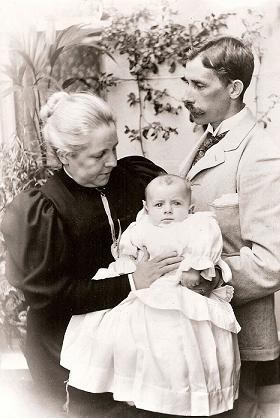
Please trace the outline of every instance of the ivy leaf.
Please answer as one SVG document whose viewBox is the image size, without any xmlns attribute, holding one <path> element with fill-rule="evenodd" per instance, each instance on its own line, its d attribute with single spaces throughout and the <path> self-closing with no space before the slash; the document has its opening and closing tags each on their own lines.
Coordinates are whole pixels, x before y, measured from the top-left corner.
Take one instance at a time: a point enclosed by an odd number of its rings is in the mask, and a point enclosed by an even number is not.
<svg viewBox="0 0 280 418">
<path fill-rule="evenodd" d="M 169 71 L 170 73 L 174 73 L 176 69 L 176 63 L 173 61 L 170 66 Z"/>
<path fill-rule="evenodd" d="M 143 135 L 145 139 L 149 139 L 146 137 L 148 136 L 149 128 L 144 128 L 142 132 Z"/>
<path fill-rule="evenodd" d="M 151 101 L 152 100 L 152 96 L 151 89 L 148 89 L 146 94 L 144 98 L 144 101 Z"/>
<path fill-rule="evenodd" d="M 78 78 L 76 77 L 74 78 L 70 78 L 64 81 L 62 85 L 62 88 L 65 89 L 71 85 L 76 81 L 77 81 Z"/>
<path fill-rule="evenodd" d="M 151 68 L 152 72 L 155 74 L 159 73 L 158 72 L 158 68 L 156 64 L 154 63 L 152 63 Z"/>
<path fill-rule="evenodd" d="M 163 137 L 163 138 L 166 142 L 169 138 L 170 134 L 168 131 L 165 131 L 162 137 Z"/>
</svg>

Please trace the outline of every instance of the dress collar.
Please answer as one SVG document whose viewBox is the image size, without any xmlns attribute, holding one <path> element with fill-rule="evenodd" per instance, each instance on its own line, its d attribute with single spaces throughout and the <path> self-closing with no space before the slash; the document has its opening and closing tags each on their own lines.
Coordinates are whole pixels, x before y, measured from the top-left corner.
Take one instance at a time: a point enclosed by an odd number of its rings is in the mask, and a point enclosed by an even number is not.
<svg viewBox="0 0 280 418">
<path fill-rule="evenodd" d="M 65 166 L 63 164 L 63 169 L 66 175 L 73 180 L 75 184 L 83 188 L 83 189 L 87 189 L 91 190 L 93 189 L 98 191 L 99 193 L 104 194 L 105 194 L 106 188 L 104 187 L 97 187 L 93 186 L 91 187 L 87 187 L 83 186 L 76 182 L 72 175 L 68 172 Z"/>
<path fill-rule="evenodd" d="M 63 169 L 64 171 L 67 175 L 68 176 L 73 180 L 75 181 L 71 174 L 67 171 L 66 167 L 63 165 Z"/>
</svg>

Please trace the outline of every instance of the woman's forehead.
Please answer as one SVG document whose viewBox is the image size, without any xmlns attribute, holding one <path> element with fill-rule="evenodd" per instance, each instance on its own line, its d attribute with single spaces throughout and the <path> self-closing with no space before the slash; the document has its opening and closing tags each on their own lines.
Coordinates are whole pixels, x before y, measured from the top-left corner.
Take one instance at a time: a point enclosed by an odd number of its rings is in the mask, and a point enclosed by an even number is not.
<svg viewBox="0 0 280 418">
<path fill-rule="evenodd" d="M 94 129 L 86 135 L 85 136 L 86 141 L 89 147 L 97 148 L 101 148 L 115 146 L 118 144 L 118 138 L 116 128 L 114 124 L 109 125 L 111 126 L 105 125 Z"/>
</svg>

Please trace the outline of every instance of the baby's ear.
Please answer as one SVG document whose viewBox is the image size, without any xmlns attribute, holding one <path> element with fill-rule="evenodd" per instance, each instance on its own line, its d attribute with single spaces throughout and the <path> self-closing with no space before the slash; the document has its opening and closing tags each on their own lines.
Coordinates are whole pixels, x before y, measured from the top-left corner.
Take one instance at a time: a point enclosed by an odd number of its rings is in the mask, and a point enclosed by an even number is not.
<svg viewBox="0 0 280 418">
<path fill-rule="evenodd" d="M 189 209 L 188 213 L 189 211 L 189 214 L 194 214 L 194 211 L 195 207 L 193 203 L 192 205 L 190 205 Z"/>
<path fill-rule="evenodd" d="M 143 206 L 144 209 L 146 213 L 148 212 L 147 205 L 145 200 L 142 200 Z"/>
</svg>

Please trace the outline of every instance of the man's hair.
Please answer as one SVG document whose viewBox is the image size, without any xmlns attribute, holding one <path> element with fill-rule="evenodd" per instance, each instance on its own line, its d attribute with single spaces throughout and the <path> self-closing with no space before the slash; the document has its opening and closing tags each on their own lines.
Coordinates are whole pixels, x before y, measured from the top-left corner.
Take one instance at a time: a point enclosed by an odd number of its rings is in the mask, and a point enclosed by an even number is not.
<svg viewBox="0 0 280 418">
<path fill-rule="evenodd" d="M 243 82 L 244 88 L 240 98 L 242 98 L 251 81 L 254 69 L 254 57 L 250 47 L 246 45 L 243 41 L 237 38 L 229 36 L 223 36 L 214 38 L 198 47 L 191 50 L 188 55 L 188 62 L 201 55 L 202 64 L 206 68 L 212 69 L 220 80 L 222 82 L 226 85 L 231 81 L 238 79 Z"/>
<path fill-rule="evenodd" d="M 191 185 L 190 181 L 184 178 L 174 174 L 161 174 L 155 178 L 146 186 L 145 193 L 145 198 L 147 201 L 147 194 L 149 190 L 149 186 L 156 183 L 161 184 L 167 185 L 168 186 L 176 183 L 180 183 L 184 185 L 186 190 L 186 194 L 191 194 Z"/>
</svg>

